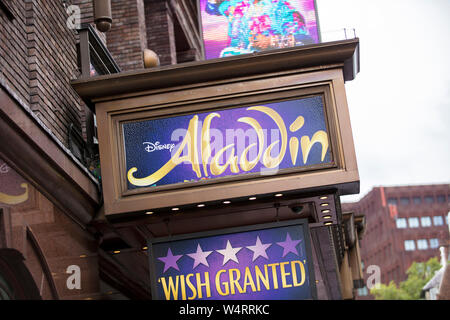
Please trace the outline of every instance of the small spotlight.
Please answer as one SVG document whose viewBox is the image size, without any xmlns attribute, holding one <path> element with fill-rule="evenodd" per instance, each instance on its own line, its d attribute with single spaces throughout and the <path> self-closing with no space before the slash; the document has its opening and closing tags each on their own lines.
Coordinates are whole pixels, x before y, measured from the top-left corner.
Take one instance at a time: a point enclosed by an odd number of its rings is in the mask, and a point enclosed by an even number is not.
<svg viewBox="0 0 450 320">
<path fill-rule="evenodd" d="M 180 209 L 177 207 L 175 207 L 170 210 L 174 211 L 178 211 Z"/>
<path fill-rule="evenodd" d="M 200 208 L 201 207 L 205 207 L 205 204 L 199 204 L 196 206 Z"/>
<path fill-rule="evenodd" d="M 327 213 L 331 212 L 331 210 L 327 209 L 320 211 L 323 213 Z"/>
<path fill-rule="evenodd" d="M 329 206 L 329 203 L 324 203 L 320 204 L 320 206 L 324 207 Z"/>
<path fill-rule="evenodd" d="M 326 222 L 323 224 L 326 225 L 329 226 L 327 225 L 332 225 L 332 222 L 330 221 Z"/>
<path fill-rule="evenodd" d="M 78 257 L 82 258 L 86 258 L 88 256 L 85 254 L 83 254 Z"/>
<path fill-rule="evenodd" d="M 225 201 L 223 201 L 223 204 L 229 204 L 232 202 L 228 200 Z"/>
<path fill-rule="evenodd" d="M 325 219 L 330 219 L 333 217 L 330 215 L 326 215 L 322 217 Z"/>
<path fill-rule="evenodd" d="M 249 200 L 256 200 L 256 197 L 250 197 Z"/>
<path fill-rule="evenodd" d="M 116 250 L 112 252 L 115 254 L 117 254 L 121 252 L 120 250 Z"/>
<path fill-rule="evenodd" d="M 147 250 L 148 248 L 149 247 L 146 246 L 142 247 L 142 250 Z"/>
<path fill-rule="evenodd" d="M 323 200 L 324 200 L 328 198 L 327 196 L 323 196 L 318 199 Z"/>
<path fill-rule="evenodd" d="M 275 197 L 280 197 L 284 195 L 281 193 L 277 193 L 279 194 L 275 194 Z"/>
<path fill-rule="evenodd" d="M 144 213 L 147 215 L 151 215 L 155 212 L 151 211 L 148 211 Z"/>
<path fill-rule="evenodd" d="M 290 206 L 291 211 L 296 214 L 298 214 L 302 213 L 302 212 L 304 208 L 302 205 L 296 205 L 291 207 Z"/>
</svg>

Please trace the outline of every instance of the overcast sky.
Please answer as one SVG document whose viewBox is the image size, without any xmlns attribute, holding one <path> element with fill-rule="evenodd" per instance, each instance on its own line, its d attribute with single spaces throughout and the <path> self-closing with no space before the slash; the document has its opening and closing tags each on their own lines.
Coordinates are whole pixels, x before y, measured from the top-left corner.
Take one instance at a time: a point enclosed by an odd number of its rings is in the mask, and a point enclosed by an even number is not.
<svg viewBox="0 0 450 320">
<path fill-rule="evenodd" d="M 355 201 L 365 195 L 375 186 L 384 186 L 417 184 L 450 183 L 450 4 L 450 0 L 379 0 L 375 1 L 359 0 L 317 0 L 321 31 L 326 36 L 327 32 L 348 27 L 355 28 L 360 41 L 361 70 L 355 80 L 346 83 L 347 94 L 362 190 L 359 195 L 341 197 L 344 202 Z"/>
</svg>

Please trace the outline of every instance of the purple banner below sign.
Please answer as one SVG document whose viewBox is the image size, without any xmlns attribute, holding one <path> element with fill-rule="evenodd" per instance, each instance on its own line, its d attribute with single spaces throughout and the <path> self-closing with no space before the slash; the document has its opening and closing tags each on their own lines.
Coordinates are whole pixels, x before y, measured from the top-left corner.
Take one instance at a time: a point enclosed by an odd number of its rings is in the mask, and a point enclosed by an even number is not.
<svg viewBox="0 0 450 320">
<path fill-rule="evenodd" d="M 195 235 L 187 236 L 179 240 L 175 238 L 170 241 L 162 240 L 153 240 L 150 246 L 150 261 L 152 273 L 154 299 L 173 300 L 186 300 L 209 299 L 218 300 L 227 299 L 242 300 L 284 300 L 313 299 L 315 290 L 314 278 L 312 274 L 309 235 L 305 220 L 298 220 L 294 222 L 255 226 L 246 231 L 233 233 L 225 230 L 215 235 L 200 237 Z"/>
</svg>

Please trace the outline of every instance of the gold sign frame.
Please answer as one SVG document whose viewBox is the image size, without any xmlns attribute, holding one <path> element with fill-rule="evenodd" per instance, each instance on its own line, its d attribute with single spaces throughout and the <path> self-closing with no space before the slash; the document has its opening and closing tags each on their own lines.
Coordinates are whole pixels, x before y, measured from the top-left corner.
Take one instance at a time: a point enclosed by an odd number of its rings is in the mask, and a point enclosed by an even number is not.
<svg viewBox="0 0 450 320">
<path fill-rule="evenodd" d="M 150 90 L 137 96 L 122 96 L 118 99 L 97 102 L 96 106 L 105 209 L 105 214 L 147 211 L 158 208 L 171 207 L 265 194 L 286 192 L 296 190 L 302 191 L 336 188 L 343 194 L 358 192 L 359 180 L 351 131 L 342 70 L 338 68 L 306 72 L 287 72 L 261 76 L 210 82 L 165 89 Z M 126 172 L 121 122 L 130 121 L 216 110 L 265 102 L 300 98 L 318 94 L 323 94 L 327 126 L 330 142 L 333 164 L 317 165 L 313 167 L 288 169 L 281 174 L 270 176 L 234 176 L 217 180 L 164 186 L 156 188 L 142 188 L 129 191 L 126 187 Z"/>
</svg>

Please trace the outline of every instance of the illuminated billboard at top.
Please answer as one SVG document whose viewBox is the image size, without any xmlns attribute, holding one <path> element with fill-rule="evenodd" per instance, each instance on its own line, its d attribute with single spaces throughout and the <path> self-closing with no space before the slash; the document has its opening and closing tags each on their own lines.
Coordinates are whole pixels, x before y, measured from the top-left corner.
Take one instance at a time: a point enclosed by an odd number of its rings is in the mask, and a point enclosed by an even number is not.
<svg viewBox="0 0 450 320">
<path fill-rule="evenodd" d="M 316 5 L 314 0 L 200 0 L 200 6 L 203 40 L 206 59 L 218 58 L 262 51 L 270 49 L 277 49 L 312 44 L 320 42 Z"/>
</svg>

